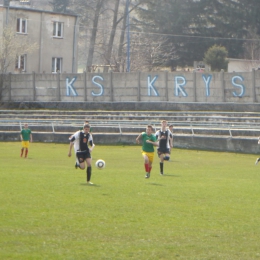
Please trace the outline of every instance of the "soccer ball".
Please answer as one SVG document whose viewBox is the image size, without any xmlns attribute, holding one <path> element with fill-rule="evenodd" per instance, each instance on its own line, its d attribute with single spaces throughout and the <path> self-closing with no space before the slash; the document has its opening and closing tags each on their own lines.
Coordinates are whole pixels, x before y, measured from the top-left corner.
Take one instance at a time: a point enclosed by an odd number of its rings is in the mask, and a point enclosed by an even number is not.
<svg viewBox="0 0 260 260">
<path fill-rule="evenodd" d="M 102 169 L 105 168 L 105 161 L 101 159 L 98 159 L 95 164 L 98 169 Z"/>
</svg>

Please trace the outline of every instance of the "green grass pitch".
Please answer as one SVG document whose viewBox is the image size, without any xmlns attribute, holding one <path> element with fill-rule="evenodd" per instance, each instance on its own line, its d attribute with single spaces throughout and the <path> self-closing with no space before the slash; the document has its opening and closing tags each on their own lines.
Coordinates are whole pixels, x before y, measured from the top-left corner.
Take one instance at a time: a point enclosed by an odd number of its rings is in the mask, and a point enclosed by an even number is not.
<svg viewBox="0 0 260 260">
<path fill-rule="evenodd" d="M 254 165 L 256 155 L 173 149 L 170 162 L 165 162 L 165 176 L 159 176 L 159 161 L 156 155 L 150 179 L 146 180 L 140 146 L 96 146 L 93 152 L 93 161 L 92 182 L 96 185 L 90 186 L 86 185 L 86 172 L 74 169 L 74 157 L 67 157 L 69 145 L 59 144 L 31 143 L 28 159 L 20 158 L 20 142 L 2 142 L 0 152 L 0 259 L 18 259 L 33 260 L 37 259 L 56 260 L 116 260 L 132 259 L 136 260 L 173 259 L 220 259 L 260 259 L 260 165 Z M 105 159 L 107 168 L 99 170 L 93 166 L 96 159 Z"/>
</svg>

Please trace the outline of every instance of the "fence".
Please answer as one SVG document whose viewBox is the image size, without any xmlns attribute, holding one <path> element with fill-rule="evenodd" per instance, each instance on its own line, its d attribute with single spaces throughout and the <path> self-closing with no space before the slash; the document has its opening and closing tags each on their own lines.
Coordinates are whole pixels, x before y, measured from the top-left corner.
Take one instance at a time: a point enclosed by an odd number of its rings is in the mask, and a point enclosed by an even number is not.
<svg viewBox="0 0 260 260">
<path fill-rule="evenodd" d="M 190 136 L 202 135 L 207 136 L 229 136 L 230 138 L 239 136 L 244 137 L 256 137 L 260 136 L 260 123 L 230 122 L 226 122 L 222 121 L 213 123 L 205 121 L 195 122 L 178 122 L 174 121 L 173 134 L 175 136 L 181 135 Z M 108 134 L 112 133 L 117 134 L 127 134 L 132 133 L 137 135 L 141 132 L 143 132 L 148 124 L 152 125 L 155 131 L 161 128 L 158 121 L 147 121 L 133 120 L 129 122 L 129 120 L 115 120 L 107 121 L 97 120 L 99 121 L 91 120 L 91 126 L 95 134 L 100 134 L 104 133 Z M 71 121 L 57 120 L 43 120 L 25 119 L 33 132 L 50 133 L 72 133 L 82 129 L 82 121 L 77 120 L 72 122 Z M 18 133 L 22 128 L 25 121 L 15 120 L 0 119 L 0 132 L 16 131 Z"/>
<path fill-rule="evenodd" d="M 8 80 L 4 83 L 6 87 L 2 101 L 25 101 L 48 102 L 134 102 L 198 102 L 213 103 L 217 102 L 256 103 L 260 100 L 260 71 L 253 70 L 252 72 L 235 73 L 227 73 L 223 72 L 215 73 L 185 72 L 153 72 L 149 73 L 145 72 L 121 73 L 106 73 L 56 74 L 9 74 Z"/>
</svg>

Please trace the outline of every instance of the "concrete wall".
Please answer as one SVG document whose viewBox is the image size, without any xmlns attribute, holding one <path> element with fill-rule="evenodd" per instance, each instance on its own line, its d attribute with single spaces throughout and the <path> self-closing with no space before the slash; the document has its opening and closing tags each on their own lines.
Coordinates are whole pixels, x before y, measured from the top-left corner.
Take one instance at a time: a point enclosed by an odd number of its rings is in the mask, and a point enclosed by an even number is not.
<svg viewBox="0 0 260 260">
<path fill-rule="evenodd" d="M 17 75 L 11 73 L 6 83 L 7 87 L 4 93 L 4 97 L 3 101 L 30 101 L 49 102 L 49 101 L 76 102 L 162 102 L 185 103 L 190 102 L 219 103 L 223 102 L 246 103 L 257 103 L 260 99 L 260 71 L 256 71 L 239 73 L 221 73 L 176 72 L 170 73 L 166 72 L 116 73 L 104 73 L 100 74 L 94 73 L 69 74 L 65 73 L 59 74 L 25 74 Z"/>
<path fill-rule="evenodd" d="M 232 152 L 241 153 L 256 154 L 260 154 L 260 145 L 257 144 L 257 138 L 234 138 L 218 136 L 174 136 L 174 148 L 188 149 L 207 150 L 211 151 Z M 94 133 L 94 140 L 96 145 L 107 145 L 111 144 L 128 145 L 132 145 L 136 144 L 135 139 L 138 134 L 121 134 L 99 133 Z M 59 143 L 69 143 L 68 138 L 71 135 L 68 133 L 46 133 L 34 132 L 33 137 L 34 142 Z M 9 132 L 0 132 L 0 141 L 19 141 L 19 131 L 13 132 Z"/>
</svg>

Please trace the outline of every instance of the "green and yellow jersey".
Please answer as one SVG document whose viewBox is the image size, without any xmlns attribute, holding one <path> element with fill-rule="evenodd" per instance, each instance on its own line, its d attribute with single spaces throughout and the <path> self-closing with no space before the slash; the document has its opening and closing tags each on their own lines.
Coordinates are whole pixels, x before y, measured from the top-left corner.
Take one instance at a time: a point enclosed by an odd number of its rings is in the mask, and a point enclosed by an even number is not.
<svg viewBox="0 0 260 260">
<path fill-rule="evenodd" d="M 31 131 L 28 127 L 27 129 L 23 129 L 22 128 L 21 133 L 23 140 L 24 141 L 29 141 L 30 139 Z"/>
<path fill-rule="evenodd" d="M 142 132 L 142 150 L 146 152 L 154 152 L 154 145 L 146 142 L 148 140 L 153 141 L 151 142 L 155 142 L 157 141 L 155 135 L 153 134 L 149 135 L 145 132 Z"/>
</svg>

